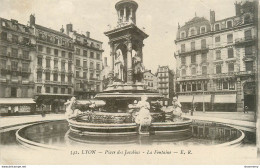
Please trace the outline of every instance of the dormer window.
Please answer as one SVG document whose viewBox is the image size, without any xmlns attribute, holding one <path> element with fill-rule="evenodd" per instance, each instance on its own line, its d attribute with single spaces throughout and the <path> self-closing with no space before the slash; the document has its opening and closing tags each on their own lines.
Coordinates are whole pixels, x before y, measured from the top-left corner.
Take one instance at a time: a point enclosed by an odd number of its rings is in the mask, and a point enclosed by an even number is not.
<svg viewBox="0 0 260 168">
<path fill-rule="evenodd" d="M 195 28 L 191 28 L 190 31 L 190 36 L 194 36 L 195 34 Z"/>
<path fill-rule="evenodd" d="M 200 28 L 201 35 L 202 34 L 206 33 L 206 27 L 204 26 Z"/>
<path fill-rule="evenodd" d="M 185 34 L 186 36 L 185 32 L 181 32 L 181 38 L 185 38 Z"/>
<path fill-rule="evenodd" d="M 232 21 L 227 21 L 227 28 L 231 28 L 233 25 L 232 26 Z"/>
<path fill-rule="evenodd" d="M 220 26 L 221 25 L 217 24 L 215 26 L 215 31 L 219 31 L 220 30 Z"/>
</svg>

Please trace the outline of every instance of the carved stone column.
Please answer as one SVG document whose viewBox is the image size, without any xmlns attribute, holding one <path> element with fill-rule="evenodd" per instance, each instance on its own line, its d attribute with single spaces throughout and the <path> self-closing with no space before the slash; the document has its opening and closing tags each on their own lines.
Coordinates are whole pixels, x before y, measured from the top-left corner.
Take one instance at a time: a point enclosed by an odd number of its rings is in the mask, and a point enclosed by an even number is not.
<svg viewBox="0 0 260 168">
<path fill-rule="evenodd" d="M 127 52 L 127 83 L 133 83 L 133 75 L 132 60 L 132 41 L 130 40 L 128 41 Z"/>
<path fill-rule="evenodd" d="M 126 22 L 126 7 L 124 7 L 124 11 L 123 22 Z"/>
</svg>

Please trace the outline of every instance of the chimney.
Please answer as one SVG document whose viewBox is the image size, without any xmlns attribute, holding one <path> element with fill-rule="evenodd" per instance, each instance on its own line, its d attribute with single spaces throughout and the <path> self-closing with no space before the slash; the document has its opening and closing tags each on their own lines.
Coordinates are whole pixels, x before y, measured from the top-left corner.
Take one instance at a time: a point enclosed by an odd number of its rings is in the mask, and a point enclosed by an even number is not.
<svg viewBox="0 0 260 168">
<path fill-rule="evenodd" d="M 90 38 L 90 32 L 88 30 L 86 33 L 86 37 Z"/>
<path fill-rule="evenodd" d="M 241 8 L 242 8 L 241 4 L 240 4 L 236 2 L 235 4 L 236 16 L 240 16 L 242 13 L 241 12 Z"/>
<path fill-rule="evenodd" d="M 36 15 L 32 14 L 30 16 L 30 26 L 34 26 L 35 24 L 36 18 L 35 20 L 35 16 Z"/>
<path fill-rule="evenodd" d="M 61 27 L 60 32 L 64 33 L 64 29 L 62 24 L 62 29 Z"/>
<path fill-rule="evenodd" d="M 211 10 L 213 11 L 210 10 L 210 23 L 214 23 L 215 21 L 215 11 Z"/>
<path fill-rule="evenodd" d="M 69 35 L 69 33 L 73 31 L 73 26 L 70 22 L 70 24 L 67 24 L 66 27 L 66 34 Z"/>
</svg>

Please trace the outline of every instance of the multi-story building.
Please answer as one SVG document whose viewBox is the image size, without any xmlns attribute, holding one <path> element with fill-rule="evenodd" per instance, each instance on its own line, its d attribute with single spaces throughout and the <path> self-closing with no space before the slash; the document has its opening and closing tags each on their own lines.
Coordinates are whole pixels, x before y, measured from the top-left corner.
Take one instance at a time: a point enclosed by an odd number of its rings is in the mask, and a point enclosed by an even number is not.
<svg viewBox="0 0 260 168">
<path fill-rule="evenodd" d="M 153 91 L 158 91 L 158 79 L 156 75 L 151 72 L 151 70 L 146 70 L 143 75 L 144 79 L 143 80 L 146 85 L 147 85 L 147 89 Z"/>
<path fill-rule="evenodd" d="M 72 38 L 74 42 L 74 46 L 75 50 L 74 55 L 75 68 L 74 73 L 75 74 L 74 79 L 75 77 L 74 92 L 75 96 L 79 98 L 80 99 L 90 99 L 94 97 L 98 92 L 102 91 L 102 64 L 102 51 L 103 53 L 102 46 L 102 42 L 99 41 L 94 39 L 90 38 L 90 32 L 86 32 L 86 34 L 80 34 L 75 31 L 73 31 L 73 25 L 71 24 L 67 24 L 66 29 L 67 35 L 68 35 Z"/>
<path fill-rule="evenodd" d="M 74 60 L 74 48 L 72 38 L 66 35 L 63 28 L 59 31 L 54 30 L 40 25 L 36 24 L 36 19 L 34 15 L 30 15 L 30 25 L 34 30 L 34 35 L 36 38 L 37 45 L 37 49 L 34 67 L 33 72 L 34 72 L 35 88 L 36 99 L 37 103 L 43 100 L 48 110 L 56 112 L 60 111 L 65 109 L 64 102 L 72 96 L 74 91 L 73 87 L 74 75 Z"/>
<path fill-rule="evenodd" d="M 1 61 L 0 70 L 0 114 L 7 113 L 9 107 L 11 107 L 12 112 L 17 110 L 20 112 L 29 112 L 33 110 L 33 106 L 30 106 L 35 103 L 32 99 L 34 95 L 34 79 L 33 64 L 35 53 L 35 46 L 36 42 L 33 33 L 34 32 L 32 28 L 28 26 L 20 24 L 15 20 L 9 20 L 0 18 L 0 63 Z"/>
<path fill-rule="evenodd" d="M 172 99 L 174 95 L 174 74 L 173 70 L 172 70 L 167 66 L 159 66 L 156 75 L 157 73 L 158 83 L 158 89 L 159 93 L 163 94 L 165 98 L 165 102 L 167 99 L 167 103 L 163 103 L 166 105 L 170 105 L 172 101 Z"/>
<path fill-rule="evenodd" d="M 215 12 L 210 10 L 210 20 L 200 17 L 195 17 L 184 25 L 178 29 L 176 43 L 178 51 L 175 54 L 177 65 L 177 76 L 176 91 L 179 96 L 179 100 L 186 108 L 190 109 L 192 105 L 196 104 L 197 110 L 230 111 L 242 111 L 244 106 L 248 106 L 250 110 L 255 110 L 255 77 L 257 49 L 256 42 L 257 29 L 256 25 L 257 15 L 256 1 L 246 1 L 235 4 L 236 12 L 235 16 L 226 18 L 221 20 L 215 20 Z"/>
</svg>

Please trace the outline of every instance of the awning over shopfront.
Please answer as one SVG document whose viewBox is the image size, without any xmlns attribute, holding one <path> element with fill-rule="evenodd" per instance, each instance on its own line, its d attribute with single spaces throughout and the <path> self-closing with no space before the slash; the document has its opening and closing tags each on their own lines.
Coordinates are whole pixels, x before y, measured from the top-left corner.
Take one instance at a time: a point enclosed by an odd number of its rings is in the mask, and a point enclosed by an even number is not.
<svg viewBox="0 0 260 168">
<path fill-rule="evenodd" d="M 211 95 L 194 95 L 194 104 L 195 102 L 200 103 L 205 102 L 206 103 L 210 103 L 211 101 Z"/>
<path fill-rule="evenodd" d="M 0 98 L 0 105 L 13 105 L 17 104 L 15 105 L 20 104 L 33 104 L 35 103 L 33 99 L 31 98 Z"/>
<path fill-rule="evenodd" d="M 179 102 L 190 103 L 192 103 L 193 97 L 193 95 L 179 95 L 178 98 Z"/>
<path fill-rule="evenodd" d="M 215 95 L 214 103 L 236 103 L 236 94 L 226 94 L 224 95 Z"/>
</svg>

